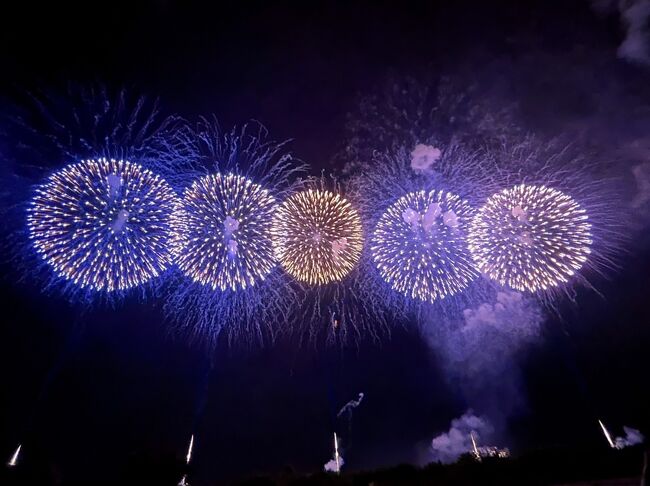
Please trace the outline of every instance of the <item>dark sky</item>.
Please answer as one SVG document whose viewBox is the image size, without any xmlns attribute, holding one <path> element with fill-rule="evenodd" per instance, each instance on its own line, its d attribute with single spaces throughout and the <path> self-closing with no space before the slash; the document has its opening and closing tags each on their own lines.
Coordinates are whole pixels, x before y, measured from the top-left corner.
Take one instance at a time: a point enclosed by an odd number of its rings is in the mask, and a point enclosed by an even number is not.
<svg viewBox="0 0 650 486">
<path fill-rule="evenodd" d="M 330 456 L 330 437 L 337 408 L 363 390 L 367 399 L 355 414 L 346 459 L 353 470 L 417 460 L 419 449 L 470 406 L 441 373 L 435 357 L 415 331 L 399 329 L 383 344 L 364 343 L 344 349 L 294 348 L 284 342 L 264 349 L 218 348 L 201 421 L 193 423 L 205 385 L 206 359 L 200 351 L 169 337 L 159 308 L 133 301 L 116 309 L 95 309 L 81 314 L 78 309 L 17 280 L 11 263 L 3 265 L 2 296 L 5 317 L 0 327 L 0 361 L 2 368 L 0 459 L 8 458 L 18 442 L 26 441 L 25 459 L 44 464 L 61 478 L 119 477 L 128 465 L 145 457 L 183 457 L 190 432 L 196 431 L 195 477 L 200 481 L 279 471 L 285 464 L 306 472 L 320 469 Z M 584 2 L 403 2 L 312 3 L 230 2 L 221 5 L 166 1 L 141 3 L 89 2 L 73 9 L 52 1 L 46 5 L 19 5 L 20 13 L 0 15 L 0 60 L 3 95 L 28 87 L 56 87 L 68 80 L 102 83 L 160 97 L 166 110 L 189 116 L 214 112 L 225 127 L 254 118 L 263 122 L 276 139 L 294 138 L 293 152 L 317 169 L 326 168 L 343 142 L 346 113 L 354 110 L 358 97 L 393 73 L 452 68 L 480 51 L 511 60 L 529 49 L 550 54 L 584 43 L 615 63 L 615 50 L 622 36 L 616 19 L 596 17 Z M 594 419 L 601 416 L 614 426 L 632 425 L 650 434 L 647 349 L 650 342 L 650 310 L 647 297 L 650 269 L 647 231 L 642 233 L 609 279 L 596 282 L 603 296 L 581 290 L 575 304 L 562 306 L 563 319 L 549 319 L 545 340 L 521 362 L 527 406 L 511 418 L 506 442 L 518 451 L 554 444 L 583 444 L 601 440 Z M 635 71 L 621 65 L 622 76 L 636 77 Z M 545 121 L 532 116 L 531 124 L 546 128 Z M 529 98 L 529 115 L 540 111 Z"/>
</svg>

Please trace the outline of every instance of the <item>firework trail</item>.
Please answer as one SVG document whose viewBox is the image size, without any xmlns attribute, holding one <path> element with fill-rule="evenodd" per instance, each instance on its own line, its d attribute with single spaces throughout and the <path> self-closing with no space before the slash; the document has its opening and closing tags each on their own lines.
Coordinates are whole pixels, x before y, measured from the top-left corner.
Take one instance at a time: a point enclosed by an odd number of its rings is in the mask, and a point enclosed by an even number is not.
<svg viewBox="0 0 650 486">
<path fill-rule="evenodd" d="M 194 443 L 194 436 L 192 433 L 188 447 L 188 450 L 186 456 L 186 464 L 188 464 L 189 466 L 190 461 L 191 461 Z"/>
<path fill-rule="evenodd" d="M 11 457 L 8 463 L 7 462 L 8 467 L 14 467 L 17 465 L 22 445 L 20 444 L 19 444 L 13 455 Z"/>
<path fill-rule="evenodd" d="M 175 131 L 180 121 L 177 116 L 164 116 L 158 99 L 140 96 L 125 89 L 112 90 L 102 85 L 81 85 L 69 83 L 62 90 L 45 92 L 40 90 L 24 93 L 26 100 L 21 106 L 14 106 L 9 136 L 18 142 L 12 150 L 20 161 L 28 161 L 36 166 L 47 167 L 71 161 L 102 156 L 108 158 L 126 158 L 148 164 L 157 159 L 159 153 L 164 155 L 165 138 Z"/>
<path fill-rule="evenodd" d="M 615 445 L 613 441 L 609 432 L 601 420 L 598 420 L 598 421 L 607 441 L 611 448 L 615 448 Z"/>
<path fill-rule="evenodd" d="M 472 444 L 472 450 L 475 457 L 478 461 L 481 461 L 481 457 L 479 452 L 474 434 L 474 431 L 470 431 L 470 435 Z"/>
<path fill-rule="evenodd" d="M 324 470 L 327 472 L 333 472 L 340 475 L 341 468 L 344 464 L 344 460 L 339 453 L 339 449 L 338 438 L 336 433 L 334 433 L 334 451 L 333 458 L 324 465 Z"/>
<path fill-rule="evenodd" d="M 610 447 L 614 449 L 623 449 L 623 448 L 640 444 L 644 442 L 644 437 L 639 430 L 630 427 L 624 426 L 625 437 L 617 437 L 613 440 L 610 433 L 601 420 L 598 420 L 600 426 Z"/>
</svg>

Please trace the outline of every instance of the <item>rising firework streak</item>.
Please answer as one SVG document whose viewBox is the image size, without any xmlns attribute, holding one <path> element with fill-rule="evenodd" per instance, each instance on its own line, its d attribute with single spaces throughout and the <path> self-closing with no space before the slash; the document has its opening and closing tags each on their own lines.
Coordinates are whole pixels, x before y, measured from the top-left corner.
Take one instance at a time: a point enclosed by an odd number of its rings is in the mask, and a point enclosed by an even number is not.
<svg viewBox="0 0 650 486">
<path fill-rule="evenodd" d="M 9 467 L 15 467 L 17 464 L 22 445 L 20 443 L 19 445 L 12 456 L 8 464 Z"/>
<path fill-rule="evenodd" d="M 191 437 L 186 458 L 186 464 L 189 464 L 192 456 L 194 437 L 192 433 Z"/>
<path fill-rule="evenodd" d="M 336 473 L 339 474 L 340 472 L 340 457 L 338 447 L 338 441 L 336 431 L 334 434 L 334 441 L 335 455 L 336 469 Z"/>
<path fill-rule="evenodd" d="M 186 463 L 188 466 L 190 462 L 192 457 L 194 438 L 194 437 L 192 433 L 190 440 L 186 457 Z M 187 474 L 184 474 L 181 480 L 178 484 L 178 486 L 189 486 L 189 483 L 187 481 Z"/>
<path fill-rule="evenodd" d="M 470 434 L 473 450 L 473 455 L 475 456 L 476 460 L 481 461 L 481 456 L 478 450 L 476 442 L 473 431 Z"/>
<path fill-rule="evenodd" d="M 614 443 L 609 432 L 601 420 L 598 420 L 599 423 L 608 442 L 611 448 L 616 448 L 615 444 Z"/>
<path fill-rule="evenodd" d="M 508 448 L 500 448 L 496 446 L 477 446 L 476 437 L 475 439 L 474 431 L 470 431 L 470 436 L 472 444 L 472 448 L 471 453 L 475 458 L 478 462 L 482 462 L 483 458 L 493 458 L 504 459 L 510 457 L 510 452 Z"/>
</svg>

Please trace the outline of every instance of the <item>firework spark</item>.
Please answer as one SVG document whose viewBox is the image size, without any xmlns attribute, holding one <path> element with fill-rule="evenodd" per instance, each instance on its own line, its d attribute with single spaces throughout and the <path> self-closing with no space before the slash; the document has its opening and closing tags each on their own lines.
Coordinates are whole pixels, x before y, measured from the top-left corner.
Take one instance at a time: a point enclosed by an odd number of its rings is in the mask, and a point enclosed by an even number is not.
<svg viewBox="0 0 650 486">
<path fill-rule="evenodd" d="M 209 286 L 214 290 L 234 290 L 245 289 L 266 278 L 275 265 L 271 236 L 271 225 L 276 203 L 267 190 L 245 178 L 231 173 L 226 175 L 218 173 L 197 179 L 185 192 L 181 202 L 181 209 L 175 213 L 174 220 L 177 231 L 175 239 L 176 260 L 181 271 L 195 282 Z"/>
<path fill-rule="evenodd" d="M 379 220 L 371 240 L 371 253 L 381 276 L 395 290 L 414 299 L 432 302 L 460 292 L 477 276 L 469 251 L 465 242 L 466 231 L 473 211 L 469 204 L 456 195 L 442 191 L 431 190 L 409 193 L 390 206 Z"/>
<path fill-rule="evenodd" d="M 85 160 L 68 166 L 50 176 L 46 182 L 38 188 L 28 210 L 28 228 L 31 241 L 38 254 L 51 266 L 59 277 L 87 290 L 109 292 L 127 290 L 155 278 L 168 268 L 172 261 L 169 241 L 172 234 L 171 216 L 177 204 L 176 194 L 164 179 L 139 165 L 128 161 L 102 158 Z"/>
<path fill-rule="evenodd" d="M 358 264 L 363 245 L 363 236 L 360 215 L 346 199 L 330 191 L 310 189 L 290 196 L 279 208 L 273 223 L 273 229 L 275 249 L 278 259 L 287 272 L 296 279 L 309 285 L 320 285 L 342 280 Z"/>
<path fill-rule="evenodd" d="M 585 263 L 590 255 L 592 242 L 591 227 L 585 210 L 568 195 L 548 187 L 521 184 L 492 195 L 480 210 L 470 225 L 469 247 L 480 271 L 500 284 L 521 291 L 535 292 L 552 288 L 567 282 Z"/>
</svg>

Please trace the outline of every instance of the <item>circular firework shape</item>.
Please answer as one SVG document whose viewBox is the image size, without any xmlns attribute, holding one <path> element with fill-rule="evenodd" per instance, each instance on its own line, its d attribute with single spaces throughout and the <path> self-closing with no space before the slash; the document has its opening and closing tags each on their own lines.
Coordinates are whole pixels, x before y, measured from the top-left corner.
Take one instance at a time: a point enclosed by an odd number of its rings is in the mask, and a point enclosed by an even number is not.
<svg viewBox="0 0 650 486">
<path fill-rule="evenodd" d="M 521 291 L 534 292 L 555 287 L 567 282 L 586 262 L 591 251 L 592 240 L 591 228 L 586 211 L 571 197 L 557 190 L 543 186 L 521 184 L 492 195 L 480 209 L 470 225 L 470 249 L 479 270 L 500 284 Z"/>
<path fill-rule="evenodd" d="M 431 302 L 453 295 L 465 289 L 477 275 L 466 242 L 467 229 L 473 213 L 472 207 L 457 195 L 439 190 L 423 191 L 407 193 L 389 207 L 380 218 L 372 236 L 370 246 L 373 261 L 383 279 L 396 291 L 410 298 Z"/>
<path fill-rule="evenodd" d="M 280 205 L 274 219 L 273 227 L 275 254 L 284 269 L 297 280 L 312 285 L 321 285 L 341 280 L 352 271 L 359 261 L 363 246 L 363 231 L 359 213 L 347 200 L 335 193 L 325 190 L 310 189 L 292 195 Z"/>
<path fill-rule="evenodd" d="M 217 289 L 235 291 L 248 288 L 265 279 L 275 265 L 275 260 L 271 238 L 272 219 L 276 208 L 276 201 L 266 189 L 244 177 L 230 173 L 225 175 L 217 173 L 198 178 L 184 192 L 179 209 L 174 216 L 176 232 L 175 241 L 176 262 L 181 271 L 195 282 Z"/>
<path fill-rule="evenodd" d="M 54 270 L 58 276 L 84 289 L 109 292 L 126 290 L 144 283 L 158 276 L 169 267 L 173 260 L 170 242 L 172 235 L 171 217 L 179 201 L 173 189 L 164 179 L 138 164 L 129 161 L 101 158 L 85 160 L 70 165 L 54 173 L 37 189 L 28 209 L 27 221 L 29 236 L 36 251 Z"/>
</svg>

